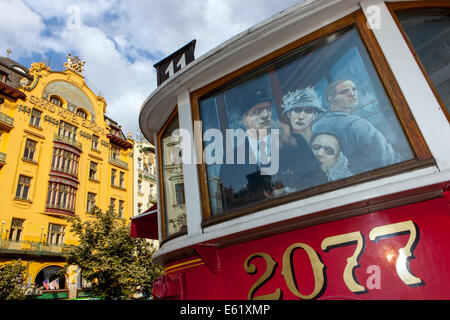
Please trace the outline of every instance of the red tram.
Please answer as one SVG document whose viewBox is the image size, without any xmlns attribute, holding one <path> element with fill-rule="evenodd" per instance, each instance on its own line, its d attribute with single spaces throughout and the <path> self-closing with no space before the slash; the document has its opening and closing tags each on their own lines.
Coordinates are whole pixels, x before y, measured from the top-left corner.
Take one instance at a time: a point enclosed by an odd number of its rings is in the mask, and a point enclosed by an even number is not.
<svg viewBox="0 0 450 320">
<path fill-rule="evenodd" d="M 170 62 L 179 68 L 152 93 L 143 104 L 139 120 L 142 133 L 156 146 L 158 159 L 159 203 L 151 213 L 133 218 L 132 235 L 159 239 L 160 247 L 152 261 L 165 267 L 166 274 L 155 281 L 153 291 L 154 299 L 450 299 L 450 125 L 450 5 L 448 1 L 306 0 L 243 32 L 185 66 L 177 58 Z"/>
</svg>

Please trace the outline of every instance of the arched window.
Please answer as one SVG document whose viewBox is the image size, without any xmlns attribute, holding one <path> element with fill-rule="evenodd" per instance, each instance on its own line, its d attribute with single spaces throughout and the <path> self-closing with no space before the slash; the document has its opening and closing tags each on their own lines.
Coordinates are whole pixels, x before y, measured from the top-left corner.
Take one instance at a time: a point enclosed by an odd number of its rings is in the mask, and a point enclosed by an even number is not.
<svg viewBox="0 0 450 320">
<path fill-rule="evenodd" d="M 43 290 L 54 290 L 65 289 L 66 287 L 65 275 L 61 272 L 63 268 L 59 266 L 48 266 L 40 271 L 37 275 L 35 279 L 35 283 L 37 287 L 43 287 Z"/>
<path fill-rule="evenodd" d="M 58 106 L 61 107 L 63 106 L 63 100 L 56 96 L 50 96 L 50 97 L 49 101 L 53 104 Z"/>
<path fill-rule="evenodd" d="M 87 114 L 84 110 L 80 109 L 77 109 L 76 112 L 76 114 L 82 118 L 87 119 Z"/>
</svg>

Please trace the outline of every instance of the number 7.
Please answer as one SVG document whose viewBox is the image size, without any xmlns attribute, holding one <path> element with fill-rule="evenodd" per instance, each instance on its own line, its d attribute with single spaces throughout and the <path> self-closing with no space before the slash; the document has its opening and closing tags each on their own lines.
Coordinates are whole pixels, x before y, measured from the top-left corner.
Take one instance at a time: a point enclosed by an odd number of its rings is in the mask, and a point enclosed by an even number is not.
<svg viewBox="0 0 450 320">
<path fill-rule="evenodd" d="M 359 267 L 359 259 L 365 246 L 363 234 L 360 231 L 339 235 L 325 238 L 322 242 L 321 247 L 325 252 L 335 247 L 342 246 L 350 245 L 356 242 L 357 246 L 353 255 L 347 259 L 347 263 L 343 274 L 343 278 L 346 285 L 353 293 L 364 293 L 367 291 L 366 288 L 358 283 L 354 276 L 354 269 Z"/>
<path fill-rule="evenodd" d="M 417 286 L 424 285 L 424 282 L 419 278 L 412 274 L 409 269 L 409 259 L 413 257 L 413 252 L 418 242 L 418 227 L 411 221 L 407 221 L 378 227 L 371 230 L 369 234 L 369 239 L 377 243 L 379 240 L 408 233 L 410 233 L 410 237 L 405 247 L 399 249 L 399 255 L 396 262 L 396 266 L 397 274 L 404 283 L 410 286 Z"/>
</svg>

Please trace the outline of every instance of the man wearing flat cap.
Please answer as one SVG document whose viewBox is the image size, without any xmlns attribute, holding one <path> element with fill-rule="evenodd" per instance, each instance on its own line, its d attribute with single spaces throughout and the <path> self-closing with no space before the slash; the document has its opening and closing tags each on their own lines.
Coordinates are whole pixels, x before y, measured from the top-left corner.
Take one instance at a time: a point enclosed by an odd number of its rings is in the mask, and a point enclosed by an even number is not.
<svg viewBox="0 0 450 320">
<path fill-rule="evenodd" d="M 325 93 L 326 98 L 330 104 L 330 111 L 320 120 L 314 123 L 312 127 L 312 131 L 313 135 L 324 133 L 331 134 L 336 137 L 341 145 L 342 151 L 349 161 L 349 168 L 353 174 L 357 174 L 397 163 L 404 160 L 393 148 L 384 135 L 367 120 L 357 115 L 350 114 L 359 104 L 358 91 L 353 81 L 346 79 L 342 79 L 330 84 Z"/>
<path fill-rule="evenodd" d="M 240 141 L 233 150 L 233 162 L 227 161 L 221 167 L 220 177 L 224 188 L 227 192 L 226 205 L 229 209 L 235 207 L 241 207 L 252 202 L 282 195 L 279 190 L 283 189 L 289 192 L 301 190 L 327 182 L 326 176 L 321 169 L 319 164 L 306 143 L 302 147 L 294 146 L 279 147 L 278 132 L 276 123 L 272 118 L 272 114 L 275 103 L 273 98 L 265 87 L 256 87 L 244 93 L 240 101 L 241 122 L 246 131 L 245 138 Z M 277 168 L 277 172 L 269 174 L 264 172 L 264 164 L 273 163 L 274 159 L 279 161 Z M 245 150 L 245 162 L 239 157 L 239 150 Z M 303 147 L 310 153 L 305 153 Z M 227 153 L 227 159 L 232 158 Z M 317 166 L 311 166 L 312 162 Z M 232 151 L 227 148 L 227 152 Z"/>
</svg>

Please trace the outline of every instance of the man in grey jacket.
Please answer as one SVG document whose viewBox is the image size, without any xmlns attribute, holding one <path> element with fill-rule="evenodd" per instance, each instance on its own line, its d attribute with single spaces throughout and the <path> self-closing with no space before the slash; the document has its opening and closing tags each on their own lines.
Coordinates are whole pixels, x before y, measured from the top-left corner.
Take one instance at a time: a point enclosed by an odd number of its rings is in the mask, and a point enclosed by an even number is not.
<svg viewBox="0 0 450 320">
<path fill-rule="evenodd" d="M 341 144 L 342 151 L 348 159 L 349 163 L 349 169 L 353 174 L 357 174 L 398 163 L 402 160 L 387 141 L 384 135 L 367 120 L 356 115 L 351 115 L 350 112 L 357 106 L 359 101 L 357 88 L 351 80 L 340 80 L 331 84 L 327 89 L 325 95 L 330 104 L 330 110 L 324 117 L 313 125 L 311 134 L 316 135 L 320 133 L 329 133 L 335 136 Z"/>
</svg>

